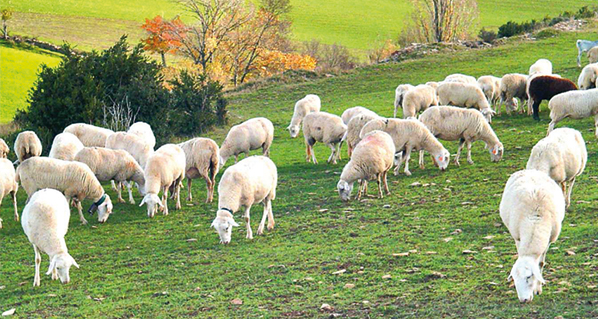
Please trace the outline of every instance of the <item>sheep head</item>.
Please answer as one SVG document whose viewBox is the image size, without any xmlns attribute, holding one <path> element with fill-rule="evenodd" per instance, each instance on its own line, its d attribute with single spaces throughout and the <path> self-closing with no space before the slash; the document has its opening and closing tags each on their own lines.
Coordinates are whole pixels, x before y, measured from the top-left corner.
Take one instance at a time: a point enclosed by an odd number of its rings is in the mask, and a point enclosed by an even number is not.
<svg viewBox="0 0 598 319">
<path fill-rule="evenodd" d="M 519 300 L 522 302 L 532 302 L 534 294 L 540 294 L 542 291 L 542 286 L 545 282 L 542 276 L 538 262 L 531 257 L 519 257 L 513 267 L 507 280 L 514 280 L 515 285 Z"/>
<path fill-rule="evenodd" d="M 158 206 L 163 208 L 164 206 L 161 201 L 157 194 L 151 193 L 147 193 L 144 197 L 142 201 L 139 206 L 141 207 L 143 204 L 147 204 L 148 217 L 153 218 L 158 209 Z"/>
<path fill-rule="evenodd" d="M 450 154 L 447 149 L 443 149 L 438 155 L 432 157 L 434 161 L 435 166 L 436 166 L 442 171 L 446 170 L 449 164 L 450 160 Z"/>
<path fill-rule="evenodd" d="M 113 205 L 111 201 L 110 196 L 106 194 L 104 194 L 98 201 L 92 204 L 88 211 L 92 216 L 95 211 L 99 212 L 98 213 L 98 222 L 102 223 L 106 222 L 106 221 L 113 210 Z"/>
<path fill-rule="evenodd" d="M 291 125 L 286 128 L 289 130 L 290 135 L 292 138 L 296 138 L 298 136 L 300 128 L 299 125 Z"/>
<path fill-rule="evenodd" d="M 491 148 L 489 150 L 492 162 L 499 162 L 502 158 L 504 152 L 504 148 L 502 144 L 503 143 L 497 143 Z"/>
<path fill-rule="evenodd" d="M 231 242 L 232 228 L 237 227 L 240 225 L 234 221 L 232 213 L 228 209 L 224 209 L 220 208 L 217 213 L 217 217 L 214 220 L 211 225 L 216 231 L 219 235 L 221 244 L 227 244 Z"/>
<path fill-rule="evenodd" d="M 353 189 L 353 183 L 349 184 L 349 183 L 343 180 L 340 180 L 337 185 L 337 189 L 342 200 L 347 202 L 350 198 L 351 193 Z"/>
<path fill-rule="evenodd" d="M 77 269 L 79 266 L 71 255 L 67 253 L 62 253 L 53 256 L 51 260 L 49 268 L 46 274 L 49 275 L 53 275 L 52 279 L 59 279 L 64 284 L 70 283 L 70 278 L 69 273 L 70 267 L 74 265 Z M 54 272 L 57 272 L 58 278 L 54 277 Z"/>
</svg>

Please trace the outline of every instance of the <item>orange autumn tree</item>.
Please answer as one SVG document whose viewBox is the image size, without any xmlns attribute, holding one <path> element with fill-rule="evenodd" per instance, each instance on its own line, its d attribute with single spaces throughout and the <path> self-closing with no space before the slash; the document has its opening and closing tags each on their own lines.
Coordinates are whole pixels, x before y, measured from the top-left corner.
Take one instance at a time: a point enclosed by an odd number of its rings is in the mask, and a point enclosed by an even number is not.
<svg viewBox="0 0 598 319">
<path fill-rule="evenodd" d="M 151 52 L 159 53 L 161 56 L 163 65 L 166 66 L 165 53 L 175 53 L 182 44 L 180 40 L 181 36 L 185 34 L 187 30 L 187 28 L 180 18 L 176 17 L 171 20 L 165 20 L 159 15 L 150 20 L 146 18 L 145 23 L 140 27 L 148 33 L 148 37 L 141 40 L 144 45 L 144 49 Z"/>
</svg>

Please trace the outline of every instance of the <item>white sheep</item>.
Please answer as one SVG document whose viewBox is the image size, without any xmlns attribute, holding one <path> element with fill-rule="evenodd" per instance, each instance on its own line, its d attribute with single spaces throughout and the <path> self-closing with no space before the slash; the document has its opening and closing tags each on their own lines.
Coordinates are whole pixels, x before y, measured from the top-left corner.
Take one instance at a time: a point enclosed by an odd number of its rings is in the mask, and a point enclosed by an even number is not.
<svg viewBox="0 0 598 319">
<path fill-rule="evenodd" d="M 28 199 L 38 190 L 46 188 L 52 188 L 60 191 L 70 200 L 74 200 L 78 209 L 80 220 L 83 224 L 88 224 L 82 213 L 81 202 L 87 198 L 94 202 L 88 211 L 92 214 L 96 209 L 98 212 L 98 220 L 101 224 L 106 221 L 112 212 L 113 206 L 109 195 L 105 193 L 100 183 L 88 166 L 82 163 L 65 161 L 46 157 L 34 157 L 25 161 L 19 165 L 16 171 L 16 181 L 21 183 L 21 185 L 28 195 Z"/>
<path fill-rule="evenodd" d="M 140 137 L 145 140 L 146 144 L 149 145 L 152 150 L 153 150 L 156 144 L 156 139 L 150 125 L 144 122 L 137 122 L 133 124 L 132 124 L 127 131 L 127 133 L 136 135 Z"/>
<path fill-rule="evenodd" d="M 74 135 L 82 142 L 84 146 L 89 147 L 96 146 L 101 147 L 105 147 L 107 138 L 115 132 L 112 130 L 88 124 L 82 123 L 76 123 L 68 126 L 63 130 Z"/>
<path fill-rule="evenodd" d="M 393 117 L 397 118 L 397 109 L 402 106 L 402 102 L 405 94 L 410 90 L 414 88 L 414 86 L 410 84 L 401 84 L 395 89 L 395 93 L 394 108 Z"/>
<path fill-rule="evenodd" d="M 450 105 L 470 108 L 471 107 L 478 109 L 484 116 L 490 124 L 492 116 L 495 112 L 491 108 L 483 92 L 477 84 L 464 83 L 446 82 L 438 86 L 439 103 L 442 105 Z"/>
<path fill-rule="evenodd" d="M 145 183 L 144 190 L 146 194 L 139 206 L 147 204 L 148 217 L 153 218 L 159 206 L 164 215 L 168 215 L 167 197 L 170 189 L 176 200 L 175 209 L 181 209 L 180 194 L 181 183 L 185 176 L 186 159 L 184 151 L 179 146 L 172 144 L 165 144 L 150 156 L 145 167 L 144 175 L 145 179 Z M 161 190 L 163 194 L 161 201 L 158 195 Z"/>
<path fill-rule="evenodd" d="M 143 188 L 145 184 L 144 171 L 134 158 L 127 152 L 123 150 L 116 150 L 99 147 L 85 147 L 75 155 L 74 161 L 86 164 L 95 175 L 100 182 L 115 181 L 122 183 L 130 181 L 135 182 L 142 196 L 145 195 Z M 130 183 L 126 183 L 128 188 L 129 202 L 135 205 L 135 201 L 133 197 Z M 117 201 L 121 203 L 125 202 L 122 196 L 121 187 L 117 187 L 117 192 L 118 196 Z"/>
<path fill-rule="evenodd" d="M 131 154 L 140 165 L 143 169 L 146 165 L 148 158 L 154 153 L 153 149 L 151 145 L 147 144 L 146 139 L 142 138 L 137 135 L 124 132 L 117 132 L 110 135 L 106 140 L 105 145 L 101 146 L 111 149 L 120 150 L 124 150 Z"/>
<path fill-rule="evenodd" d="M 532 149 L 526 168 L 539 170 L 547 174 L 556 182 L 561 186 L 566 202 L 568 208 L 570 204 L 570 199 L 575 180 L 584 170 L 587 162 L 587 152 L 584 139 L 580 133 L 576 130 L 568 128 L 560 128 L 553 131 L 546 137 L 539 141 Z"/>
<path fill-rule="evenodd" d="M 563 195 L 558 186 L 550 177 L 543 172 L 526 169 L 512 174 L 506 184 L 500 204 L 500 217 L 515 241 L 518 257 L 507 280 L 514 280 L 519 300 L 524 303 L 532 301 L 534 294 L 542 293 L 542 286 L 545 282 L 542 276 L 542 271 L 550 244 L 556 242 L 561 230 L 561 226 L 565 213 L 565 201 Z"/>
<path fill-rule="evenodd" d="M 262 155 L 269 156 L 270 149 L 274 135 L 274 128 L 272 122 L 266 118 L 262 117 L 250 119 L 240 124 L 231 127 L 227 135 L 220 148 L 220 167 L 224 166 L 230 156 L 235 156 L 235 163 L 238 162 L 238 157 L 241 153 L 245 153 L 247 157 L 250 151 L 262 148 Z"/>
<path fill-rule="evenodd" d="M 19 218 L 17 207 L 17 198 L 18 184 L 15 179 L 15 169 L 13 163 L 9 160 L 5 158 L 0 158 L 0 206 L 2 201 L 2 200 L 6 195 L 11 194 L 14 210 L 14 217 L 17 222 Z M 0 228 L 2 228 L 2 220 L 0 217 Z"/>
<path fill-rule="evenodd" d="M 449 106 L 438 106 L 427 110 L 420 115 L 419 119 L 431 132 L 436 137 L 442 140 L 449 141 L 460 141 L 457 155 L 455 158 L 455 164 L 459 166 L 460 154 L 465 144 L 467 147 L 467 159 L 468 163 L 473 164 L 471 157 L 471 147 L 473 142 L 480 140 L 484 142 L 489 150 L 492 162 L 498 162 L 502 158 L 504 150 L 503 144 L 499 140 L 489 123 L 485 120 L 481 113 L 472 109 L 466 109 Z M 420 153 L 420 162 L 423 158 L 423 154 Z"/>
<path fill-rule="evenodd" d="M 344 139 L 347 143 L 348 151 L 348 156 L 351 157 L 353 150 L 360 141 L 361 140 L 359 135 L 364 125 L 371 120 L 378 118 L 380 116 L 373 116 L 364 114 L 360 114 L 352 118 L 347 125 L 347 130 Z"/>
<path fill-rule="evenodd" d="M 526 91 L 528 76 L 524 74 L 511 73 L 513 74 L 507 74 L 502 77 L 500 85 L 500 103 L 505 104 L 507 113 L 508 114 L 519 109 L 520 113 L 523 113 L 524 106 L 528 98 Z M 499 115 L 501 112 L 501 108 L 499 104 L 498 113 Z M 519 102 L 515 99 L 520 99 L 520 104 Z M 521 104 L 521 109 L 518 108 Z"/>
<path fill-rule="evenodd" d="M 494 106 L 495 113 L 499 107 L 500 93 L 500 88 L 501 78 L 493 76 L 488 75 L 479 77 L 477 81 L 478 85 L 481 89 L 489 103 Z"/>
<path fill-rule="evenodd" d="M 7 158 L 8 154 L 10 151 L 10 149 L 5 141 L 1 138 L 0 139 L 0 158 Z"/>
<path fill-rule="evenodd" d="M 595 133 L 598 138 L 598 89 L 590 89 L 588 90 L 577 90 L 565 92 L 557 95 L 550 99 L 548 106 L 550 110 L 550 115 L 551 121 L 548 127 L 548 135 L 553 130 L 556 124 L 566 118 L 581 119 L 593 116 L 595 123 Z"/>
<path fill-rule="evenodd" d="M 296 102 L 293 115 L 290 124 L 287 129 L 288 129 L 292 138 L 294 138 L 298 136 L 300 129 L 300 125 L 304 117 L 308 114 L 312 112 L 319 112 L 321 108 L 321 101 L 318 96 L 313 94 L 309 94 L 300 100 Z"/>
<path fill-rule="evenodd" d="M 425 83 L 425 84 L 430 86 L 434 88 L 435 89 L 439 88 L 438 87 L 442 82 L 429 81 Z"/>
<path fill-rule="evenodd" d="M 264 205 L 263 215 L 257 231 L 258 235 L 263 234 L 266 217 L 268 220 L 268 230 L 272 230 L 275 224 L 273 216 L 272 203 L 276 196 L 276 191 L 278 175 L 276 166 L 268 157 L 262 156 L 253 156 L 244 159 L 236 164 L 229 167 L 223 174 L 218 187 L 219 197 L 218 208 L 216 217 L 211 225 L 217 232 L 220 238 L 220 243 L 226 244 L 230 243 L 231 239 L 232 227 L 240 226 L 234 221 L 233 214 L 238 211 L 241 207 L 245 208 L 243 217 L 245 218 L 247 232 L 246 239 L 252 239 L 253 235 L 250 224 L 250 210 L 253 204 L 260 203 Z"/>
<path fill-rule="evenodd" d="M 396 167 L 394 173 L 397 175 L 402 164 L 405 163 L 404 173 L 409 176 L 411 175 L 409 168 L 409 162 L 411 153 L 414 148 L 416 151 L 423 150 L 429 152 L 432 156 L 436 165 L 442 170 L 446 169 L 450 160 L 450 154 L 443 146 L 422 123 L 414 119 L 389 119 L 379 118 L 368 122 L 362 129 L 359 136 L 362 138 L 368 133 L 375 130 L 383 131 L 389 134 L 392 138 L 395 145 L 396 152 L 401 154 L 395 162 Z M 424 168 L 423 163 L 423 159 L 420 162 L 420 168 Z"/>
<path fill-rule="evenodd" d="M 32 131 L 24 131 L 19 133 L 15 141 L 14 146 L 14 151 L 17 157 L 17 161 L 14 163 L 18 164 L 29 158 L 33 157 L 40 156 L 42 152 L 42 145 L 40 140 L 36 134 Z"/>
<path fill-rule="evenodd" d="M 423 84 L 417 86 L 405 93 L 402 103 L 403 114 L 403 118 L 408 118 L 412 117 L 415 118 L 420 111 L 424 111 L 431 106 L 437 106 L 439 102 L 437 94 L 436 89 L 431 86 Z"/>
<path fill-rule="evenodd" d="M 194 138 L 183 143 L 177 144 L 184 150 L 186 157 L 186 168 L 185 177 L 187 178 L 188 194 L 187 201 L 192 201 L 192 194 L 191 190 L 192 180 L 201 177 L 206 181 L 207 191 L 206 203 L 212 202 L 214 193 L 215 183 L 215 179 L 220 167 L 219 163 L 220 153 L 219 148 L 215 141 L 208 138 Z"/>
<path fill-rule="evenodd" d="M 537 75 L 539 74 L 548 75 L 552 74 L 552 64 L 549 60 L 545 59 L 538 59 L 535 63 L 530 66 L 528 74 L 531 76 L 532 75 Z"/>
<path fill-rule="evenodd" d="M 579 89 L 584 90 L 596 88 L 596 82 L 598 75 L 598 62 L 593 64 L 589 64 L 584 67 L 578 78 L 577 82 Z"/>
<path fill-rule="evenodd" d="M 81 142 L 76 136 L 72 134 L 67 132 L 63 132 L 55 136 L 50 150 L 49 157 L 63 160 L 68 161 L 72 161 L 75 157 L 78 152 L 85 147 Z"/>
<path fill-rule="evenodd" d="M 318 164 L 313 147 L 316 142 L 320 142 L 328 146 L 331 150 L 331 154 L 327 161 L 336 164 L 338 158 L 340 161 L 340 149 L 347 130 L 347 127 L 339 116 L 324 112 L 314 112 L 305 116 L 303 123 L 303 130 L 307 154 L 306 159 L 308 162 L 313 161 L 314 164 Z"/>
<path fill-rule="evenodd" d="M 382 187 L 382 183 L 387 194 L 390 194 L 387 182 L 387 173 L 392 168 L 395 152 L 395 148 L 393 140 L 389 134 L 380 130 L 375 130 L 366 134 L 361 141 L 356 147 L 351 159 L 345 166 L 342 171 L 337 187 L 340 196 L 343 201 L 349 200 L 353 187 L 354 182 L 359 180 L 360 182 L 357 200 L 359 200 L 365 191 L 367 180 L 377 178 L 379 195 L 383 199 Z"/>
<path fill-rule="evenodd" d="M 341 118 L 343 121 L 343 123 L 347 125 L 352 118 L 358 115 L 367 114 L 365 115 L 376 116 L 378 115 L 374 112 L 364 107 L 360 106 L 356 106 L 347 109 L 342 113 Z"/>
<path fill-rule="evenodd" d="M 33 287 L 40 286 L 40 277 L 41 253 L 46 253 L 51 261 L 46 275 L 52 275 L 52 280 L 60 279 L 63 284 L 67 284 L 70 280 L 69 271 L 71 266 L 80 267 L 74 259 L 68 252 L 64 237 L 68 230 L 70 215 L 69 206 L 66 198 L 59 191 L 52 189 L 42 189 L 34 193 L 25 207 L 23 211 L 21 224 L 25 233 L 33 247 L 35 254 L 35 273 Z"/>
<path fill-rule="evenodd" d="M 598 46 L 591 48 L 587 53 L 587 58 L 588 56 L 589 63 L 593 64 L 598 62 Z"/>
<path fill-rule="evenodd" d="M 472 76 L 456 73 L 457 74 L 452 74 L 447 76 L 444 80 L 444 82 L 451 82 L 462 83 L 477 84 L 477 80 Z"/>
</svg>

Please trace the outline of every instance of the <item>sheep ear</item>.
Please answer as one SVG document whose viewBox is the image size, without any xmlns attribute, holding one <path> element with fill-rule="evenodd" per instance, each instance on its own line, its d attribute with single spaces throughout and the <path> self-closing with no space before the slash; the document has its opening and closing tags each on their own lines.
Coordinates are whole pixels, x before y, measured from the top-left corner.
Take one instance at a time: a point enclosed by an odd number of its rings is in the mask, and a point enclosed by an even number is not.
<svg viewBox="0 0 598 319">
<path fill-rule="evenodd" d="M 240 226 L 239 224 L 235 222 L 233 218 L 229 218 L 227 219 L 228 221 L 231 225 L 231 226 L 235 227 L 239 227 Z"/>
<path fill-rule="evenodd" d="M 51 275 L 54 269 L 56 264 L 55 257 L 51 260 L 47 273 L 45 274 L 47 275 Z"/>
<path fill-rule="evenodd" d="M 545 283 L 545 281 L 542 276 L 541 271 L 539 268 L 540 267 L 533 267 L 532 270 L 532 272 L 535 278 L 540 281 L 540 283 L 544 285 Z"/>
<path fill-rule="evenodd" d="M 215 228 L 216 224 L 216 219 L 214 219 L 215 220 L 211 223 L 210 227 L 212 228 Z"/>
<path fill-rule="evenodd" d="M 78 269 L 80 268 L 78 264 L 72 256 L 71 257 L 71 258 L 73 266 L 74 266 Z"/>
<path fill-rule="evenodd" d="M 146 202 L 146 196 L 144 196 L 139 206 L 139 207 L 143 206 Z"/>
<path fill-rule="evenodd" d="M 511 274 L 509 274 L 508 278 L 505 280 L 508 282 L 512 281 L 513 279 Z"/>
<path fill-rule="evenodd" d="M 157 202 L 160 207 L 164 208 L 164 206 L 162 202 L 163 201 L 159 201 Z"/>
</svg>

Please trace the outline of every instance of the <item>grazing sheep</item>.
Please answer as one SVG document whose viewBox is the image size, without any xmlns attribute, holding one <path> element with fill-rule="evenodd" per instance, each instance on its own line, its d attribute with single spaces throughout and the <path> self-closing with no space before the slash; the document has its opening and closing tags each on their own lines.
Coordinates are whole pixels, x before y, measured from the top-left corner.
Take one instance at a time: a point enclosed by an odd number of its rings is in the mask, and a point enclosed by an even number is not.
<svg viewBox="0 0 598 319">
<path fill-rule="evenodd" d="M 581 119 L 594 116 L 596 130 L 595 131 L 596 136 L 598 139 L 598 89 L 589 89 L 591 90 L 573 91 L 565 92 L 554 97 L 550 100 L 548 106 L 551 111 L 550 114 L 551 121 L 548 127 L 548 135 L 553 130 L 556 124 L 566 118 Z"/>
<path fill-rule="evenodd" d="M 431 86 L 425 84 L 416 86 L 405 94 L 402 102 L 403 114 L 403 118 L 408 118 L 412 117 L 415 118 L 420 111 L 424 111 L 431 106 L 435 106 L 439 103 L 437 94 L 436 93 L 436 89 Z"/>
<path fill-rule="evenodd" d="M 180 191 L 181 183 L 185 176 L 186 158 L 185 153 L 181 147 L 173 144 L 165 144 L 150 156 L 147 162 L 144 173 L 145 181 L 145 187 L 143 188 L 146 194 L 139 206 L 143 206 L 143 204 L 147 204 L 148 217 L 153 218 L 159 206 L 165 216 L 169 213 L 167 204 L 168 192 L 171 188 L 176 201 L 175 208 L 177 210 L 181 208 L 180 197 Z M 158 195 L 161 189 L 163 193 L 161 201 Z"/>
<path fill-rule="evenodd" d="M 539 141 L 533 148 L 529 159 L 526 168 L 539 170 L 547 174 L 556 182 L 561 186 L 566 202 L 568 208 L 570 205 L 570 199 L 575 180 L 584 170 L 587 162 L 587 152 L 584 139 L 580 133 L 576 130 L 568 128 L 560 128 L 553 131 L 546 137 Z"/>
<path fill-rule="evenodd" d="M 48 254 L 50 264 L 46 275 L 52 275 L 52 280 L 60 279 L 63 284 L 67 284 L 70 280 L 69 271 L 71 266 L 80 267 L 68 252 L 64 237 L 68 230 L 70 215 L 69 206 L 66 198 L 59 191 L 52 189 L 42 189 L 34 193 L 25 207 L 23 211 L 21 224 L 25 233 L 33 247 L 35 254 L 35 273 L 33 287 L 40 286 L 40 276 L 41 252 Z"/>
<path fill-rule="evenodd" d="M 385 132 L 374 130 L 364 136 L 361 142 L 356 146 L 354 154 L 343 169 L 337 187 L 340 196 L 343 201 L 349 200 L 353 187 L 354 181 L 359 180 L 360 184 L 357 199 L 359 201 L 365 190 L 367 180 L 376 178 L 378 182 L 378 189 L 380 198 L 383 198 L 382 187 L 382 183 L 387 194 L 390 194 L 387 182 L 387 172 L 392 168 L 395 152 L 395 148 L 393 140 L 389 134 Z"/>
<path fill-rule="evenodd" d="M 294 138 L 298 136 L 300 129 L 300 125 L 304 117 L 308 114 L 312 112 L 319 112 L 321 108 L 321 100 L 317 95 L 309 94 L 300 100 L 296 102 L 293 115 L 290 124 L 287 129 L 288 129 L 292 138 Z"/>
<path fill-rule="evenodd" d="M 358 144 L 361 140 L 359 136 L 362 128 L 369 121 L 380 117 L 378 116 L 373 116 L 364 114 L 360 114 L 352 118 L 349 122 L 347 126 L 347 130 L 344 138 L 347 143 L 348 151 L 348 156 L 351 157 L 353 150 Z"/>
<path fill-rule="evenodd" d="M 95 175 L 100 182 L 113 181 L 120 183 L 131 181 L 135 182 L 142 196 L 145 195 L 143 189 L 145 183 L 143 170 L 133 157 L 127 152 L 123 150 L 116 150 L 99 147 L 85 147 L 75 155 L 74 161 L 86 164 Z M 135 205 L 135 201 L 133 197 L 130 183 L 126 183 L 128 188 L 129 202 Z M 125 202 L 122 196 L 121 187 L 117 187 L 117 192 L 118 196 L 117 201 L 121 203 Z"/>
<path fill-rule="evenodd" d="M 307 162 L 313 161 L 314 165 L 318 163 L 312 146 L 317 142 L 325 143 L 332 151 L 328 160 L 329 164 L 331 161 L 336 164 L 338 158 L 340 161 L 340 149 L 342 144 L 342 140 L 347 130 L 347 127 L 339 116 L 324 112 L 313 112 L 304 117 L 303 128 L 307 156 L 306 157 Z"/>
<path fill-rule="evenodd" d="M 494 113 L 489 104 L 483 92 L 477 84 L 462 83 L 446 82 L 438 86 L 438 90 L 439 101 L 441 105 L 449 105 L 465 107 L 472 107 L 478 109 L 484 116 L 489 123 L 491 122 L 491 118 Z"/>
<path fill-rule="evenodd" d="M 444 81 L 445 82 L 467 83 L 472 84 L 477 84 L 477 80 L 472 76 L 456 73 L 457 74 L 452 74 L 447 76 Z"/>
<path fill-rule="evenodd" d="M 431 132 L 437 138 L 448 141 L 460 141 L 459 147 L 455 161 L 456 166 L 460 166 L 459 160 L 461 151 L 466 143 L 468 152 L 467 157 L 468 163 L 473 164 L 471 157 L 471 149 L 472 143 L 481 139 L 489 150 L 492 162 L 498 162 L 502 158 L 504 149 L 502 144 L 489 124 L 478 111 L 470 109 L 465 109 L 449 106 L 438 106 L 427 110 L 420 115 L 419 119 Z M 424 155 L 420 153 L 420 161 Z"/>
<path fill-rule="evenodd" d="M 579 38 L 576 42 L 576 45 L 578 50 L 577 63 L 578 67 L 581 67 L 581 57 L 583 53 L 584 52 L 588 51 L 588 55 L 590 50 L 597 46 L 598 46 L 598 41 L 579 40 Z M 593 63 L 595 62 L 590 62 Z"/>
<path fill-rule="evenodd" d="M 528 102 L 528 113 L 530 108 L 533 109 L 533 118 L 539 122 L 539 106 L 542 100 L 549 100 L 554 96 L 572 90 L 577 90 L 577 86 L 570 80 L 551 75 L 541 75 L 533 78 L 530 82 L 527 91 L 529 99 Z"/>
<path fill-rule="evenodd" d="M 50 159 L 51 158 L 59 159 L 67 161 L 73 161 L 76 155 L 79 151 L 85 147 L 81 142 L 76 136 L 72 134 L 67 132 L 63 132 L 55 136 L 53 141 L 49 155 Z"/>
<path fill-rule="evenodd" d="M 531 75 L 529 76 L 539 74 L 548 75 L 552 74 L 552 64 L 549 60 L 545 59 L 538 59 L 535 63 L 530 66 L 528 74 Z"/>
<path fill-rule="evenodd" d="M 500 104 L 505 104 L 507 114 L 511 114 L 512 111 L 517 111 L 520 105 L 522 106 L 518 113 L 523 113 L 525 101 L 528 99 L 526 90 L 528 75 L 513 73 L 504 75 L 501 79 L 499 92 L 500 96 Z M 498 114 L 501 114 L 501 107 L 499 104 L 498 110 Z M 515 99 L 519 99 L 521 103 L 520 103 Z"/>
<path fill-rule="evenodd" d="M 183 143 L 177 144 L 185 151 L 186 161 L 185 175 L 187 179 L 188 193 L 187 201 L 192 201 L 192 194 L 191 190 L 192 180 L 201 177 L 206 181 L 207 187 L 207 192 L 206 203 L 212 202 L 214 193 L 215 181 L 216 176 L 219 170 L 219 161 L 220 153 L 218 145 L 212 140 L 208 138 L 194 138 Z"/>
<path fill-rule="evenodd" d="M 14 146 L 14 150 L 17 157 L 15 164 L 18 164 L 29 158 L 33 157 L 40 156 L 42 152 L 42 145 L 40 140 L 36 134 L 32 131 L 24 131 L 19 133 L 15 141 Z"/>
<path fill-rule="evenodd" d="M 545 264 L 545 260 L 550 244 L 556 242 L 561 230 L 561 226 L 565 213 L 565 201 L 563 195 L 558 186 L 550 177 L 543 172 L 527 169 L 512 174 L 506 184 L 500 204 L 500 217 L 515 241 L 518 257 L 507 280 L 513 280 L 517 291 L 518 297 L 521 302 L 531 302 L 535 294 L 541 294 L 542 286 L 545 282 L 542 276 L 542 270 Z"/>
<path fill-rule="evenodd" d="M 97 146 L 98 147 L 105 147 L 107 138 L 115 132 L 112 130 L 83 123 L 75 123 L 77 124 L 72 124 L 66 127 L 63 132 L 67 132 L 74 135 L 82 142 L 84 146 L 89 147 Z"/>
<path fill-rule="evenodd" d="M 598 47 L 594 47 L 588 51 L 587 56 L 590 64 L 597 63 L 598 61 Z M 579 66 L 581 66 L 580 64 Z"/>
<path fill-rule="evenodd" d="M 144 168 L 146 164 L 148 159 L 153 153 L 153 149 L 151 145 L 147 144 L 146 139 L 142 138 L 137 135 L 124 132 L 117 132 L 112 134 L 106 139 L 105 146 L 101 146 L 111 149 L 118 150 L 124 150 L 131 154 L 135 160 L 139 163 L 142 168 Z"/>
<path fill-rule="evenodd" d="M 0 139 L 0 158 L 7 158 L 8 154 L 10 151 L 9 147 L 8 146 L 5 141 L 1 138 Z"/>
<path fill-rule="evenodd" d="M 443 146 L 422 123 L 414 119 L 386 119 L 382 118 L 375 119 L 367 123 L 362 129 L 359 136 L 362 138 L 368 133 L 375 130 L 383 131 L 389 134 L 392 138 L 395 145 L 396 152 L 403 152 L 395 163 L 396 167 L 394 173 L 398 175 L 401 164 L 405 163 L 404 173 L 408 176 L 412 175 L 409 169 L 410 154 L 412 150 L 424 150 L 428 152 L 432 155 L 434 162 L 441 170 L 445 170 L 448 165 L 450 158 L 450 154 Z M 423 163 L 423 159 L 420 159 L 420 168 L 424 168 Z"/>
<path fill-rule="evenodd" d="M 136 122 L 130 126 L 127 132 L 127 133 L 136 135 L 140 137 L 145 140 L 146 144 L 149 145 L 152 150 L 153 150 L 156 144 L 156 140 L 153 132 L 150 125 L 144 122 Z"/>
<path fill-rule="evenodd" d="M 494 106 L 495 113 L 499 107 L 500 93 L 500 88 L 501 78 L 493 76 L 487 76 L 483 76 L 479 77 L 477 82 L 482 91 L 486 97 L 487 101 Z"/>
<path fill-rule="evenodd" d="M 378 115 L 374 112 L 364 107 L 360 106 L 355 106 L 357 107 L 352 107 L 347 109 L 342 113 L 341 118 L 342 119 L 344 124 L 348 124 L 350 120 L 354 117 L 358 115 L 364 114 L 372 116 L 376 116 Z"/>
<path fill-rule="evenodd" d="M 218 187 L 219 196 L 218 209 L 216 217 L 211 225 L 217 232 L 220 238 L 220 243 L 225 244 L 230 243 L 231 239 L 232 227 L 240 226 L 234 221 L 233 214 L 238 211 L 241 207 L 245 208 L 244 216 L 246 223 L 247 234 L 246 239 L 253 239 L 253 235 L 250 224 L 250 210 L 253 204 L 260 203 L 264 205 L 263 215 L 257 231 L 258 235 L 263 234 L 266 217 L 268 220 L 268 230 L 272 230 L 275 224 L 273 216 L 272 203 L 276 196 L 277 178 L 277 168 L 272 160 L 264 156 L 253 156 L 244 159 L 236 164 L 228 168 L 223 174 Z"/>
<path fill-rule="evenodd" d="M 239 154 L 244 153 L 248 156 L 251 150 L 262 148 L 264 156 L 268 156 L 274 135 L 274 128 L 272 122 L 266 118 L 262 117 L 250 119 L 240 124 L 231 127 L 227 135 L 220 148 L 220 167 L 224 166 L 230 156 L 235 156 L 235 164 L 238 160 Z"/>
<path fill-rule="evenodd" d="M 577 83 L 580 90 L 585 90 L 589 89 L 596 88 L 596 80 L 598 76 L 598 64 L 589 64 L 583 68 L 578 78 L 578 82 Z"/>
<path fill-rule="evenodd" d="M 410 84 L 400 84 L 395 90 L 395 95 L 394 108 L 393 117 L 397 118 L 397 109 L 402 106 L 402 102 L 405 94 L 410 90 L 414 88 L 414 86 Z"/>
<path fill-rule="evenodd" d="M 0 205 L 1 205 L 2 200 L 6 195 L 10 193 L 12 198 L 14 210 L 14 217 L 16 221 L 19 221 L 19 217 L 17 207 L 17 197 L 18 185 L 15 179 L 15 169 L 12 162 L 5 158 L 1 158 L 0 161 Z M 0 217 L 0 228 L 2 228 L 2 220 Z"/>
<path fill-rule="evenodd" d="M 78 209 L 80 220 L 83 224 L 87 224 L 87 220 L 83 217 L 81 202 L 87 198 L 94 202 L 88 211 L 92 214 L 96 209 L 98 212 L 98 220 L 101 224 L 106 221 L 112 212 L 113 206 L 110 197 L 104 191 L 101 184 L 87 165 L 82 163 L 65 161 L 46 157 L 34 157 L 25 161 L 19 165 L 16 171 L 16 181 L 21 183 L 21 185 L 28 195 L 28 199 L 38 190 L 46 188 L 52 188 L 60 191 L 70 200 L 74 200 Z"/>
</svg>

